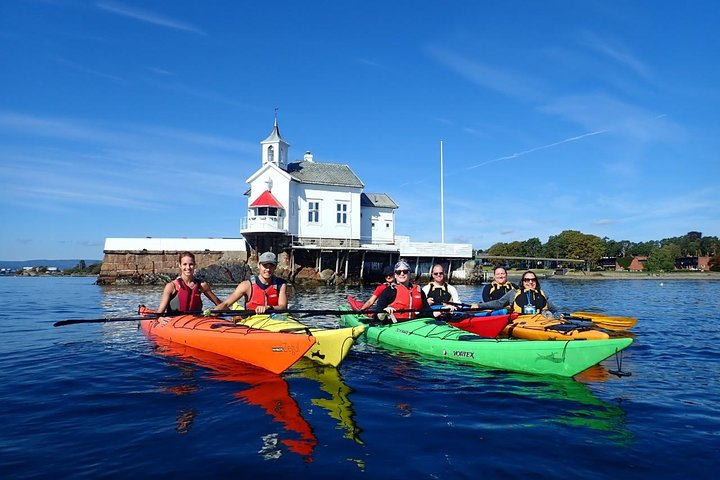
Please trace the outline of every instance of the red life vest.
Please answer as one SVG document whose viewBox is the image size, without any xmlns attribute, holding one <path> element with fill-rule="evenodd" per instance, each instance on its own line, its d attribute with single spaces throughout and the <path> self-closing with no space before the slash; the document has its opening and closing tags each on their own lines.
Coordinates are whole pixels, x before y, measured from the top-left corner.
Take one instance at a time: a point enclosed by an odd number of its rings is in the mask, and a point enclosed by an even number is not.
<svg viewBox="0 0 720 480">
<path fill-rule="evenodd" d="M 176 291 L 176 297 L 178 304 L 177 311 L 198 311 L 202 310 L 201 283 L 198 279 L 193 278 L 194 286 L 192 289 L 183 281 L 181 277 L 179 277 L 174 280 Z"/>
<path fill-rule="evenodd" d="M 277 306 L 279 299 L 279 292 L 283 282 L 276 277 L 271 278 L 272 283 L 263 289 L 258 283 L 258 282 L 262 283 L 254 276 L 250 279 L 251 285 L 251 296 L 247 301 L 245 307 L 248 310 L 254 310 L 259 306 Z"/>
<path fill-rule="evenodd" d="M 421 310 L 423 307 L 422 295 L 420 290 L 417 285 L 413 285 L 410 289 L 401 284 L 397 284 L 394 288 L 396 289 L 396 296 L 394 301 L 389 306 L 397 310 Z M 415 317 L 415 312 L 403 312 L 394 314 L 395 318 L 399 319 L 411 319 Z"/>
</svg>

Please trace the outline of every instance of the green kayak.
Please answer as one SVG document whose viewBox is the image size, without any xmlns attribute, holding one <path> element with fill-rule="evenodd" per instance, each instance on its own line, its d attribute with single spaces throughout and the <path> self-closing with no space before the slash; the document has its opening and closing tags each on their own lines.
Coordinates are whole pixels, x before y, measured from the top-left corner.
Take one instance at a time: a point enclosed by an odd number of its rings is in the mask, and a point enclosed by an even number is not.
<svg viewBox="0 0 720 480">
<path fill-rule="evenodd" d="M 391 325 L 369 326 L 361 336 L 371 343 L 433 357 L 505 370 L 538 374 L 548 374 L 570 377 L 575 375 L 628 347 L 632 342 L 632 338 L 618 338 L 603 340 L 555 340 L 487 339 L 453 327 L 445 322 L 433 319 L 416 319 Z M 340 322 L 342 326 L 349 327 L 368 324 L 362 322 L 368 318 L 355 315 L 347 307 L 341 306 L 340 310 L 348 310 L 347 314 L 341 316 Z"/>
</svg>

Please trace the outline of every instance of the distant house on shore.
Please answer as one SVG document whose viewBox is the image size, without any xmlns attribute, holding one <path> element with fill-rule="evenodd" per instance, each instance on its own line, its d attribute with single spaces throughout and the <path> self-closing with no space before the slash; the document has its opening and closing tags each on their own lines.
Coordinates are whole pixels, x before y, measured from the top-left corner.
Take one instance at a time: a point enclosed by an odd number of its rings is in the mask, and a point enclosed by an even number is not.
<svg viewBox="0 0 720 480">
<path fill-rule="evenodd" d="M 645 267 L 645 263 L 648 257 L 646 256 L 635 256 L 629 266 L 629 271 L 643 271 Z"/>
</svg>

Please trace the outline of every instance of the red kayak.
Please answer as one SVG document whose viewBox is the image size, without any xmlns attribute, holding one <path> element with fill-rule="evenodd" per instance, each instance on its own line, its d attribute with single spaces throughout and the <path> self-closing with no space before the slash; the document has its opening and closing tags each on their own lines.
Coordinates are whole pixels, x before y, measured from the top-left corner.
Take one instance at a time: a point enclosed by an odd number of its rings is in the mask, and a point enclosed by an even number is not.
<svg viewBox="0 0 720 480">
<path fill-rule="evenodd" d="M 501 310 L 502 314 L 494 312 L 467 312 L 468 317 L 453 320 L 451 316 L 447 323 L 453 326 L 459 328 L 486 338 L 494 338 L 498 336 L 503 329 L 512 319 L 517 318 L 517 314 L 508 314 L 506 310 Z M 348 295 L 346 298 L 353 310 L 358 311 L 362 308 L 363 302 Z M 367 315 L 372 317 L 372 314 Z"/>
<path fill-rule="evenodd" d="M 494 315 L 483 312 L 478 312 L 477 314 L 469 313 L 470 317 L 464 318 L 458 321 L 449 320 L 448 323 L 453 326 L 459 328 L 486 338 L 494 338 L 498 336 L 507 324 L 518 316 L 516 313 Z"/>
<path fill-rule="evenodd" d="M 362 307 L 365 303 L 348 295 L 346 298 L 351 308 L 355 311 L 360 311 Z M 372 318 L 374 314 L 368 314 L 368 317 Z"/>
</svg>

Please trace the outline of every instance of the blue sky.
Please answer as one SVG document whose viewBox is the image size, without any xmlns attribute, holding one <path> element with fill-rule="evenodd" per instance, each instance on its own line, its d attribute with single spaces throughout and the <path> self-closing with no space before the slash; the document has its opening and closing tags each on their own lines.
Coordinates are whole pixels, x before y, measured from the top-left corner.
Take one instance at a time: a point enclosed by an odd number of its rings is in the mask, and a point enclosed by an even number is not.
<svg viewBox="0 0 720 480">
<path fill-rule="evenodd" d="M 316 161 L 348 164 L 365 184 L 366 193 L 387 193 L 398 203 L 397 232 L 418 241 L 440 241 L 440 139 L 444 145 L 445 240 L 487 248 L 494 244 L 537 237 L 543 242 L 566 229 L 635 242 L 678 236 L 692 230 L 719 236 L 720 58 L 720 3 L 713 1 L 386 1 L 155 1 L 7 0 L 0 3 L 0 221 L 0 260 L 101 258 L 105 237 L 236 237 L 247 206 L 245 179 L 260 166 L 260 142 L 270 133 L 276 106 L 282 135 L 290 144 L 291 161 L 311 150 Z"/>
</svg>

